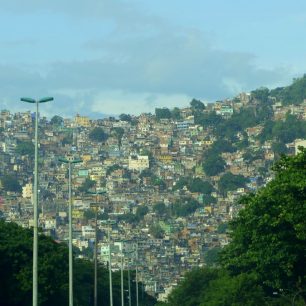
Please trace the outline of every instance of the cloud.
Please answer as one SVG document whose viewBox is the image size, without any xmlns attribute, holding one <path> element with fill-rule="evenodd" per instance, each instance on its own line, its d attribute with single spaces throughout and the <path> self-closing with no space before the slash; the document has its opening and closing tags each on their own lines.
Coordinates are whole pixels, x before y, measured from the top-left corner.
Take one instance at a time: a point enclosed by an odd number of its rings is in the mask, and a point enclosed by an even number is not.
<svg viewBox="0 0 306 306">
<path fill-rule="evenodd" d="M 44 106 L 44 112 L 49 115 L 59 114 L 65 116 L 77 114 L 107 113 L 109 114 L 153 112 L 155 107 L 170 107 L 187 105 L 192 97 L 210 101 L 231 97 L 242 91 L 247 91 L 262 86 L 272 86 L 282 84 L 291 73 L 283 68 L 265 69 L 256 67 L 256 56 L 252 54 L 222 50 L 214 47 L 214 40 L 203 31 L 175 26 L 160 18 L 143 12 L 126 1 L 100 1 L 96 0 L 82 1 L 50 1 L 32 0 L 16 5 L 16 1 L 0 1 L 1 8 L 17 14 L 34 14 L 44 10 L 56 14 L 64 14 L 71 17 L 71 22 L 94 22 L 93 27 L 105 26 L 105 22 L 109 22 L 106 35 L 82 42 L 81 48 L 86 55 L 86 59 L 54 61 L 44 63 L 44 74 L 40 73 L 38 64 L 30 67 L 25 63 L 18 66 L 8 64 L 0 66 L 0 87 L 3 98 L 0 107 L 7 107 L 7 101 L 18 101 L 20 96 L 37 96 L 52 95 L 56 98 L 53 104 Z M 18 109 L 16 102 L 12 102 L 12 109 Z"/>
</svg>

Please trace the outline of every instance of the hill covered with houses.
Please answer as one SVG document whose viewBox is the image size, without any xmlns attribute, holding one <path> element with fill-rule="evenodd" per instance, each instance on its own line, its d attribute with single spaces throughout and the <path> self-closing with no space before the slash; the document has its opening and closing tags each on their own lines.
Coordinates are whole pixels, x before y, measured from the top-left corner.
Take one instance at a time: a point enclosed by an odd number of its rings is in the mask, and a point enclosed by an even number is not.
<svg viewBox="0 0 306 306">
<path fill-rule="evenodd" d="M 241 208 L 237 201 L 241 196 L 255 191 L 272 180 L 271 166 L 282 154 L 295 155 L 300 145 L 306 145 L 306 76 L 294 80 L 290 86 L 274 89 L 260 88 L 249 93 L 242 93 L 232 99 L 206 104 L 194 98 L 186 108 L 157 108 L 154 114 L 144 114 L 137 116 L 122 113 L 118 118 L 92 119 L 78 114 L 72 119 L 55 116 L 50 120 L 40 117 L 39 130 L 40 147 L 39 152 L 39 196 L 41 205 L 40 224 L 44 233 L 58 240 L 65 240 L 68 234 L 67 213 L 68 181 L 67 168 L 57 160 L 60 156 L 73 155 L 82 159 L 82 163 L 75 165 L 73 170 L 74 216 L 74 243 L 79 252 L 78 256 L 92 257 L 94 216 L 89 204 L 95 200 L 85 192 L 94 189 L 106 191 L 106 195 L 99 198 L 99 260 L 105 263 L 106 233 L 107 229 L 101 220 L 110 218 L 116 221 L 112 228 L 114 269 L 120 266 L 120 249 L 137 243 L 140 278 L 147 292 L 162 300 L 185 272 L 194 267 L 214 265 L 220 249 L 229 243 L 227 224 Z M 1 214 L 7 221 L 14 221 L 26 228 L 32 225 L 32 202 L 34 121 L 31 112 L 13 113 L 3 109 L 0 116 Z"/>
</svg>

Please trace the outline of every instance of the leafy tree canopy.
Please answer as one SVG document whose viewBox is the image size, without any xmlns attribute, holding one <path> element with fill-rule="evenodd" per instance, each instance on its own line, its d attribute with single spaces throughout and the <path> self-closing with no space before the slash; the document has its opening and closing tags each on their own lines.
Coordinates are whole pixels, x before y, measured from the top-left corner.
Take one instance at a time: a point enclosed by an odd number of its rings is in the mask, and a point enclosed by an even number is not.
<svg viewBox="0 0 306 306">
<path fill-rule="evenodd" d="M 33 143 L 30 141 L 19 141 L 17 145 L 15 151 L 17 154 L 24 155 L 34 156 L 34 152 L 35 148 Z"/>
<path fill-rule="evenodd" d="M 306 215 L 305 205 L 306 195 L 306 152 L 304 148 L 301 153 L 293 157 L 283 156 L 274 167 L 275 177 L 266 187 L 261 189 L 257 194 L 244 197 L 240 202 L 245 205 L 245 209 L 241 210 L 238 217 L 229 225 L 232 232 L 232 242 L 225 249 L 222 259 L 222 264 L 234 274 L 248 272 L 256 273 L 259 281 L 269 287 L 276 289 L 286 289 L 295 291 L 306 286 L 306 269 L 305 265 L 306 243 L 306 229 L 305 225 Z"/>
<path fill-rule="evenodd" d="M 56 115 L 52 117 L 50 121 L 51 124 L 53 125 L 57 125 L 59 126 L 63 124 L 64 123 L 64 119 L 61 117 L 57 115 Z"/>
<path fill-rule="evenodd" d="M 171 111 L 167 108 L 156 108 L 155 111 L 156 118 L 159 120 L 162 119 L 170 119 L 171 117 Z"/>
<path fill-rule="evenodd" d="M 93 141 L 99 142 L 103 142 L 107 140 L 108 136 L 101 127 L 95 127 L 89 134 L 89 138 Z"/>
<path fill-rule="evenodd" d="M 121 114 L 119 117 L 120 120 L 123 121 L 131 122 L 132 121 L 132 117 L 130 115 L 126 114 Z"/>
<path fill-rule="evenodd" d="M 212 176 L 218 175 L 220 173 L 224 171 L 226 164 L 222 157 L 218 155 L 211 155 L 206 158 L 205 159 L 203 163 L 203 169 L 207 175 Z"/>
<path fill-rule="evenodd" d="M 88 178 L 86 178 L 84 182 L 82 184 L 78 189 L 80 192 L 85 192 L 90 191 L 88 190 L 94 187 L 96 183 L 95 181 Z"/>
<path fill-rule="evenodd" d="M 224 194 L 228 191 L 232 191 L 237 189 L 238 188 L 245 187 L 245 186 L 248 181 L 243 175 L 235 175 L 230 172 L 227 172 L 221 177 L 218 184 L 220 192 L 221 192 Z"/>
<path fill-rule="evenodd" d="M 6 191 L 17 192 L 21 192 L 22 190 L 22 188 L 18 181 L 18 180 L 15 176 L 11 175 L 5 175 L 1 178 L 1 182 L 4 190 Z"/>
<path fill-rule="evenodd" d="M 199 100 L 195 99 L 192 99 L 191 103 L 190 101 L 190 106 L 193 107 L 191 108 L 197 111 L 201 111 L 205 109 L 205 107 L 204 103 Z"/>
<path fill-rule="evenodd" d="M 212 185 L 210 183 L 199 178 L 193 178 L 188 184 L 188 190 L 191 192 L 197 192 L 205 194 L 210 194 L 214 189 Z"/>
</svg>

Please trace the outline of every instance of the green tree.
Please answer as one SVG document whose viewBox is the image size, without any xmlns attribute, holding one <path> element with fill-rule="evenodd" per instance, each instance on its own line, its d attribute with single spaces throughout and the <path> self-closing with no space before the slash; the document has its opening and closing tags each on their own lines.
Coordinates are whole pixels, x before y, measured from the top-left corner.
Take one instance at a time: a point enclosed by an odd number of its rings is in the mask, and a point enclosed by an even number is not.
<svg viewBox="0 0 306 306">
<path fill-rule="evenodd" d="M 159 120 L 162 119 L 170 119 L 171 117 L 171 111 L 167 108 L 156 108 L 155 111 L 156 118 Z"/>
<path fill-rule="evenodd" d="M 136 210 L 136 216 L 139 220 L 143 219 L 145 215 L 149 212 L 149 210 L 147 206 L 141 205 L 142 206 L 138 206 Z"/>
<path fill-rule="evenodd" d="M 5 191 L 18 192 L 19 194 L 22 190 L 22 188 L 18 181 L 18 180 L 15 176 L 11 175 L 4 175 L 1 179 L 2 186 Z"/>
<path fill-rule="evenodd" d="M 63 125 L 64 121 L 65 120 L 61 117 L 57 115 L 56 115 L 52 117 L 50 121 L 50 124 L 59 126 L 62 125 Z"/>
<path fill-rule="evenodd" d="M 124 129 L 120 127 L 115 127 L 114 129 L 113 127 L 114 134 L 115 132 L 115 136 L 117 139 L 120 147 L 121 145 L 122 138 L 124 134 Z"/>
<path fill-rule="evenodd" d="M 221 193 L 225 194 L 229 191 L 232 191 L 237 189 L 238 188 L 245 187 L 245 186 L 248 181 L 243 175 L 235 175 L 230 172 L 227 172 L 221 177 L 218 184 L 219 190 Z"/>
<path fill-rule="evenodd" d="M 94 187 L 96 183 L 95 181 L 88 178 L 87 177 L 80 187 L 78 187 L 78 190 L 81 192 L 86 192 L 90 189 Z"/>
<path fill-rule="evenodd" d="M 177 107 L 176 107 L 172 109 L 171 112 L 171 118 L 175 120 L 180 120 L 181 118 L 180 109 Z"/>
<path fill-rule="evenodd" d="M 195 99 L 192 99 L 192 101 L 190 103 L 191 108 L 195 111 L 202 111 L 206 108 L 205 107 L 204 103 L 199 100 Z"/>
<path fill-rule="evenodd" d="M 150 226 L 149 231 L 151 235 L 155 238 L 160 239 L 164 237 L 164 231 L 159 224 L 154 224 Z"/>
<path fill-rule="evenodd" d="M 188 190 L 191 192 L 197 192 L 205 194 L 210 194 L 214 189 L 212 185 L 209 182 L 201 180 L 200 178 L 195 178 L 191 180 L 188 185 Z"/>
<path fill-rule="evenodd" d="M 130 115 L 126 114 L 120 114 L 119 119 L 122 121 L 131 122 L 132 121 L 132 117 Z"/>
<path fill-rule="evenodd" d="M 226 163 L 225 162 L 221 156 L 217 155 L 210 155 L 204 160 L 203 165 L 203 169 L 207 175 L 212 176 L 213 176 L 217 175 L 225 170 Z"/>
<path fill-rule="evenodd" d="M 306 259 L 306 229 L 305 225 L 306 215 L 305 205 L 306 197 L 306 152 L 303 148 L 301 153 L 293 157 L 283 156 L 273 168 L 275 172 L 275 179 L 256 194 L 244 197 L 240 202 L 245 205 L 245 209 L 241 210 L 238 217 L 230 223 L 232 242 L 225 248 L 221 262 L 232 274 L 255 272 L 259 282 L 272 289 L 285 289 L 291 291 L 296 291 L 306 286 L 306 268 L 304 264 Z"/>
<path fill-rule="evenodd" d="M 155 204 L 154 203 L 153 210 L 158 216 L 165 216 L 163 215 L 167 214 L 167 209 L 166 205 L 162 202 L 159 202 Z"/>
<path fill-rule="evenodd" d="M 103 142 L 107 140 L 108 136 L 101 127 L 96 127 L 89 133 L 89 137 L 92 141 L 99 142 Z"/>
<path fill-rule="evenodd" d="M 24 155 L 34 156 L 34 149 L 35 151 L 34 144 L 30 141 L 19 141 L 17 145 L 15 151 L 17 154 Z"/>
</svg>

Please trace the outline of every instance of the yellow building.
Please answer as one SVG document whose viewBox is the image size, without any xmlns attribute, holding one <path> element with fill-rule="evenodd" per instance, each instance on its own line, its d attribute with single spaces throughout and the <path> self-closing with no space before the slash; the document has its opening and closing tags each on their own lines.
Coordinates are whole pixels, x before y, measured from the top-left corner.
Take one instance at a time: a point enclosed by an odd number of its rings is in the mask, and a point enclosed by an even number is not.
<svg viewBox="0 0 306 306">
<path fill-rule="evenodd" d="M 89 118 L 84 116 L 80 116 L 78 113 L 75 118 L 75 122 L 77 126 L 89 127 L 91 126 Z"/>
<path fill-rule="evenodd" d="M 33 191 L 32 186 L 32 185 L 33 184 L 30 183 L 26 184 L 26 185 L 22 187 L 22 197 L 25 198 L 32 198 Z"/>
</svg>

